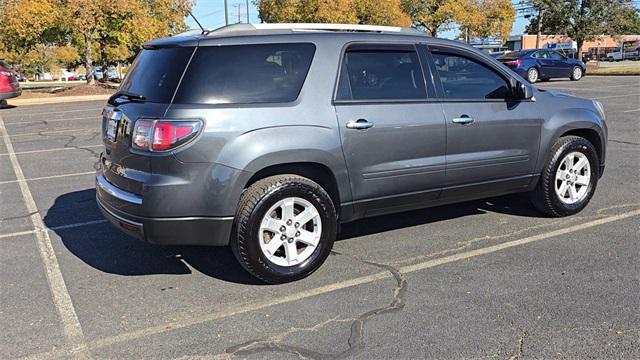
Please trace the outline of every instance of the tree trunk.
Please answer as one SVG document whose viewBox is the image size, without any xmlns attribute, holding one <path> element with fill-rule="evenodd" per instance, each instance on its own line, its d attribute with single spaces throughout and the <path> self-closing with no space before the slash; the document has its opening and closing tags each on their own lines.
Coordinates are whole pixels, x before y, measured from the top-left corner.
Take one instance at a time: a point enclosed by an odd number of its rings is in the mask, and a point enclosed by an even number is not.
<svg viewBox="0 0 640 360">
<path fill-rule="evenodd" d="M 576 39 L 577 49 L 577 59 L 581 61 L 582 61 L 582 50 L 584 42 L 584 39 Z"/>
<path fill-rule="evenodd" d="M 88 85 L 95 85 L 95 80 L 93 74 L 93 67 L 92 63 L 93 51 L 91 39 L 89 34 L 85 32 L 83 34 L 85 41 L 86 50 L 85 51 L 85 68 L 86 80 Z"/>
</svg>

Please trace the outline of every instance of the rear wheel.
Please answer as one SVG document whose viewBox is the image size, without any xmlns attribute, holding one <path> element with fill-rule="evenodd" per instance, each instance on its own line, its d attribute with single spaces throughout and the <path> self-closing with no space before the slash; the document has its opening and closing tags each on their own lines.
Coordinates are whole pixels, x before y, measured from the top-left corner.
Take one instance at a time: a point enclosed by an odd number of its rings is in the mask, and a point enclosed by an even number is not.
<svg viewBox="0 0 640 360">
<path fill-rule="evenodd" d="M 527 72 L 527 79 L 530 83 L 534 83 L 538 80 L 539 74 L 538 70 L 536 68 L 532 67 Z"/>
<path fill-rule="evenodd" d="M 581 79 L 583 75 L 583 71 L 581 67 L 577 66 L 575 66 L 572 70 L 571 76 L 570 79 L 574 81 L 577 81 Z"/>
<path fill-rule="evenodd" d="M 572 215 L 582 210 L 589 202 L 595 191 L 599 177 L 599 165 L 598 156 L 593 144 L 584 138 L 576 136 L 567 136 L 558 139 L 552 148 L 547 162 L 536 187 L 530 194 L 533 205 L 539 210 L 547 214 L 558 217 Z"/>
<path fill-rule="evenodd" d="M 301 279 L 311 274 L 325 261 L 331 250 L 336 236 L 337 224 L 336 212 L 331 198 L 321 186 L 309 179 L 295 175 L 280 175 L 266 178 L 257 182 L 246 189 L 240 201 L 231 242 L 231 247 L 235 256 L 243 267 L 254 276 L 268 283 L 283 283 Z"/>
</svg>

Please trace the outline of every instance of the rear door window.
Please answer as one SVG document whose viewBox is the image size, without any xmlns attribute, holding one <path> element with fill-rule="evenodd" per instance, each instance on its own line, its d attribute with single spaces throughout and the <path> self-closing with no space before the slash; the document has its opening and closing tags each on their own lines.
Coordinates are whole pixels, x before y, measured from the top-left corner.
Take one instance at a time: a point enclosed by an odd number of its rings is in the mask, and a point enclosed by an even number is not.
<svg viewBox="0 0 640 360">
<path fill-rule="evenodd" d="M 374 45 L 356 45 L 349 48 L 344 56 L 336 100 L 360 100 L 364 101 L 387 100 L 422 100 L 427 98 L 423 72 L 414 46 L 382 46 L 377 50 Z"/>
<path fill-rule="evenodd" d="M 445 97 L 451 99 L 504 99 L 508 97 L 510 93 L 508 82 L 501 76 L 489 67 L 489 66 L 471 58 L 456 54 L 433 52 L 432 57 L 435 65 L 443 88 Z"/>
<path fill-rule="evenodd" d="M 171 48 L 144 49 L 139 54 L 132 65 L 121 85 L 120 90 L 130 92 L 144 96 L 146 101 L 160 103 L 169 103 L 174 95 L 180 79 L 189 60 L 194 50 L 194 47 L 177 47 Z"/>
<path fill-rule="evenodd" d="M 185 74 L 175 98 L 174 102 L 184 104 L 240 104 L 263 103 L 283 103 L 295 101 L 299 95 L 310 67 L 315 51 L 315 45 L 308 43 L 278 43 L 274 44 L 262 44 L 219 46 L 202 46 L 198 48 Z"/>
</svg>

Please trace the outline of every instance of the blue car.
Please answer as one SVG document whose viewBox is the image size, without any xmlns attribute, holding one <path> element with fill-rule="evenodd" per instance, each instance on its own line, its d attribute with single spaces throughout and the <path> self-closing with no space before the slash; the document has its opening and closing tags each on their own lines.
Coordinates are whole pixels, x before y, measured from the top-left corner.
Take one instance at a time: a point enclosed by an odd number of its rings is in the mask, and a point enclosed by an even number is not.
<svg viewBox="0 0 640 360">
<path fill-rule="evenodd" d="M 551 78 L 569 78 L 575 81 L 579 80 L 586 74 L 586 66 L 582 61 L 575 59 L 571 59 L 553 50 L 541 49 L 529 49 L 531 50 L 511 51 L 496 59 L 532 83 L 534 83 L 539 80 L 545 81 Z"/>
</svg>

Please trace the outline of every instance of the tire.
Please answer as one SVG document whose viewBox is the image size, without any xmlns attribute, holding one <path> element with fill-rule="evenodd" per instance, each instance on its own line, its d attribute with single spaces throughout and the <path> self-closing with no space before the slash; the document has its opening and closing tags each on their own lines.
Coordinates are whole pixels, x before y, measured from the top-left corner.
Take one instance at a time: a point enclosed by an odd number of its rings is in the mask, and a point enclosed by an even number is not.
<svg viewBox="0 0 640 360">
<path fill-rule="evenodd" d="M 530 83 L 534 83 L 538 80 L 539 76 L 539 72 L 538 72 L 537 68 L 533 67 L 527 71 L 527 79 Z"/>
<path fill-rule="evenodd" d="M 565 136 L 557 140 L 550 151 L 549 155 L 535 189 L 529 195 L 534 207 L 546 214 L 556 217 L 562 217 L 576 214 L 585 208 L 591 199 L 596 189 L 599 176 L 600 166 L 597 152 L 592 143 L 582 137 L 574 136 Z M 568 183 L 574 182 L 573 194 L 566 188 L 566 196 L 562 198 L 558 193 L 563 192 L 562 187 L 566 180 L 564 174 L 559 181 L 559 170 L 564 171 L 566 167 L 565 159 L 573 156 L 575 160 L 584 157 L 588 162 L 583 165 L 585 170 L 588 166 L 588 175 L 582 171 L 571 174 L 567 172 L 562 173 L 572 177 L 571 181 L 567 180 Z M 579 184 L 578 179 L 588 179 L 588 183 L 583 185 Z M 579 165 L 572 161 L 575 166 Z M 575 201 L 573 195 L 576 194 Z"/>
<path fill-rule="evenodd" d="M 330 253 L 337 234 L 337 216 L 332 199 L 321 186 L 309 179 L 295 175 L 276 175 L 258 181 L 245 190 L 240 200 L 230 241 L 231 248 L 235 256 L 244 269 L 257 278 L 267 283 L 273 284 L 284 283 L 298 280 L 308 276 L 320 267 Z M 300 225 L 286 220 L 297 219 L 293 217 L 285 217 L 285 207 L 292 201 L 292 213 L 299 215 L 310 208 L 314 218 Z M 314 236 L 316 243 L 312 248 L 298 238 L 303 231 Z M 276 241 L 273 252 L 265 250 L 272 241 Z M 266 226 L 271 220 L 275 221 L 276 226 Z M 272 232 L 264 227 L 280 229 Z M 292 260 L 288 254 L 295 254 Z M 292 245 L 295 251 L 290 250 Z"/>
<path fill-rule="evenodd" d="M 579 66 L 574 66 L 571 73 L 570 79 L 573 81 L 578 81 L 582 78 L 584 73 L 581 67 Z"/>
</svg>

